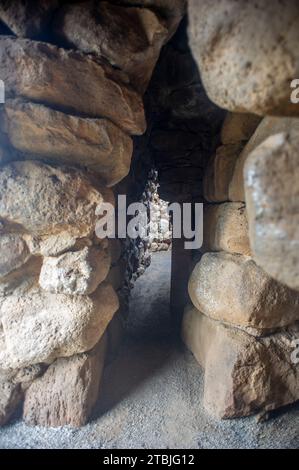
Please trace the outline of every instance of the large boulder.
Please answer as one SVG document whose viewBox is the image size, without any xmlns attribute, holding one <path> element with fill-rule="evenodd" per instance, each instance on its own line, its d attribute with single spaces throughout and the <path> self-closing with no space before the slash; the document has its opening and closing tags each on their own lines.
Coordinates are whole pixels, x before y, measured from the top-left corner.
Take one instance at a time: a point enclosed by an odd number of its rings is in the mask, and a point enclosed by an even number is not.
<svg viewBox="0 0 299 470">
<path fill-rule="evenodd" d="M 297 21 L 299 13 L 299 5 L 297 0 L 258 0 L 254 2 L 238 2 L 234 0 L 219 0 L 215 10 L 215 2 L 211 0 L 189 0 L 190 43 L 201 72 L 203 82 L 210 98 L 219 106 L 234 112 L 245 112 L 260 115 L 281 115 L 290 116 L 299 115 L 299 106 L 292 103 L 290 98 L 292 90 L 290 86 L 292 80 L 298 76 L 299 68 L 299 56 L 296 52 L 299 39 L 299 31 Z"/>
<path fill-rule="evenodd" d="M 67 357 L 87 351 L 93 348 L 102 336 L 113 316 L 119 306 L 118 299 L 112 287 L 106 283 L 102 283 L 94 294 L 89 296 L 58 294 L 54 294 L 44 291 L 35 285 L 25 289 L 20 288 L 12 294 L 1 299 L 0 315 L 4 338 L 4 343 L 0 352 L 0 369 L 16 369 L 39 363 L 50 363 L 60 357 Z"/>
<path fill-rule="evenodd" d="M 18 370 L 2 370 L 0 367 L 0 426 L 7 424 L 7 423 L 15 412 L 19 407 L 24 397 L 24 392 L 38 376 L 42 374 L 44 367 L 39 364 Z M 3 335 L 0 333 L 0 348 L 2 347 L 3 339 Z"/>
<path fill-rule="evenodd" d="M 128 79 L 125 75 L 100 60 L 76 51 L 62 49 L 50 44 L 23 39 L 18 39 L 2 36 L 0 42 L 1 78 L 5 84 L 7 98 L 17 95 L 27 99 L 49 105 L 60 110 L 91 117 L 106 117 L 130 134 L 142 134 L 146 127 L 142 97 L 125 83 Z"/>
<path fill-rule="evenodd" d="M 19 100 L 7 100 L 3 111 L 2 124 L 2 129 L 7 138 L 10 145 L 16 150 L 25 154 L 30 155 L 30 159 L 36 159 L 66 164 L 86 166 L 97 172 L 107 186 L 115 185 L 129 173 L 133 146 L 132 139 L 128 136 L 118 127 L 107 119 L 100 119 L 84 118 L 60 112 L 45 106 L 17 99 Z"/>
<path fill-rule="evenodd" d="M 86 247 L 81 250 L 72 252 L 68 252 L 57 257 L 52 257 L 44 258 L 42 267 L 39 279 L 39 283 L 42 288 L 48 292 L 78 295 L 85 295 L 93 293 L 96 290 L 100 283 L 104 281 L 108 274 L 111 262 L 111 258 L 108 250 L 104 247 L 95 247 Z"/>
<path fill-rule="evenodd" d="M 90 417 L 91 413 L 98 398 L 100 383 L 105 360 L 106 342 L 106 334 L 94 349 L 90 352 L 66 358 L 59 359 L 50 366 L 42 377 L 34 381 L 26 393 L 25 398 L 23 417 L 28 424 L 34 425 L 56 427 L 67 425 L 77 427 L 85 425 Z"/>
<path fill-rule="evenodd" d="M 258 147 L 251 153 L 246 162 L 245 169 L 246 199 L 248 206 L 248 216 L 250 231 L 250 239 L 255 261 L 268 273 L 276 279 L 294 289 L 299 290 L 299 136 L 297 132 L 292 131 L 288 133 L 282 133 L 271 137 Z"/>
<path fill-rule="evenodd" d="M 127 73 L 133 85 L 142 92 L 145 91 L 160 53 L 160 49 L 167 39 L 169 32 L 162 20 L 150 9 L 138 7 L 124 7 L 106 2 L 98 2 L 93 0 L 88 2 L 66 5 L 59 11 L 55 24 L 55 29 L 58 37 L 68 44 L 88 54 L 92 53 L 106 59 L 111 65 L 120 69 Z"/>
<path fill-rule="evenodd" d="M 18 36 L 31 38 L 35 38 L 45 34 L 46 30 L 52 18 L 53 12 L 58 5 L 58 0 L 40 0 L 37 2 L 34 0 L 1 0 L 0 5 L 0 20 L 14 33 Z"/>
<path fill-rule="evenodd" d="M 236 162 L 229 186 L 229 200 L 237 202 L 240 201 L 245 201 L 244 176 L 244 167 L 247 159 L 252 151 L 256 149 L 262 142 L 272 135 L 283 132 L 292 132 L 299 135 L 299 118 L 284 118 L 267 116 L 262 121 L 237 159 Z"/>
<path fill-rule="evenodd" d="M 0 169 L 0 219 L 6 230 L 12 230 L 20 232 L 28 232 L 35 235 L 53 235 L 66 231 L 75 236 L 80 237 L 89 236 L 93 234 L 97 218 L 95 213 L 97 207 L 103 203 L 105 193 L 108 199 L 112 196 L 110 190 L 101 188 L 85 173 L 72 168 L 61 167 L 57 168 L 38 162 L 27 161 L 8 164 Z"/>
<path fill-rule="evenodd" d="M 201 251 L 225 251 L 231 253 L 243 254 L 249 256 L 251 252 L 248 233 L 248 225 L 245 205 L 242 203 L 224 203 L 226 204 L 214 205 L 206 205 L 204 209 L 203 242 L 203 246 Z"/>
<path fill-rule="evenodd" d="M 204 404 L 210 413 L 221 418 L 232 418 L 244 416 L 260 411 L 269 411 L 296 402 L 299 398 L 299 364 L 292 363 L 292 354 L 294 350 L 294 341 L 298 338 L 299 330 L 299 323 L 288 329 L 273 335 L 258 339 L 234 328 L 230 328 L 216 321 L 209 319 L 194 308 L 188 307 L 185 312 L 183 323 L 183 338 L 186 345 L 190 349 L 201 366 L 205 369 L 204 390 Z"/>
<path fill-rule="evenodd" d="M 47 236 L 24 235 L 23 237 L 26 241 L 26 242 L 31 254 L 35 256 L 52 257 L 59 256 L 69 251 L 74 251 L 89 247 L 93 245 L 92 239 L 83 237 L 84 238 L 78 238 L 73 234 L 66 231 L 60 231 L 62 232 L 52 235 Z"/>
<path fill-rule="evenodd" d="M 46 364 L 35 364 L 19 369 L 0 369 L 0 382 L 4 383 L 5 382 L 9 382 L 16 385 L 19 384 L 22 390 L 23 391 L 27 389 L 36 378 L 42 375 L 46 368 Z M 2 335 L 1 333 L 0 338 L 1 349 L 3 349 L 3 342 L 5 341 L 3 333 Z"/>
<path fill-rule="evenodd" d="M 204 254 L 199 263 L 195 266 L 189 282 L 189 293 L 194 306 L 209 317 L 245 329 L 257 335 L 267 334 L 270 330 L 289 325 L 299 320 L 299 294 L 274 280 L 259 267 L 251 258 L 241 255 L 220 252 Z"/>
</svg>

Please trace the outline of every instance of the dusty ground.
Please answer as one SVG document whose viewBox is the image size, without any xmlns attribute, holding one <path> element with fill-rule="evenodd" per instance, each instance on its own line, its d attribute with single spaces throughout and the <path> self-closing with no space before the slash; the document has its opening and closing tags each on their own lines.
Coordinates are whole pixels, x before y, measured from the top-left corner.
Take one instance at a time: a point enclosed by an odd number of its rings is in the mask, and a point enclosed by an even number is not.
<svg viewBox="0 0 299 470">
<path fill-rule="evenodd" d="M 79 430 L 66 428 L 54 429 L 30 428 L 17 419 L 14 423 L 0 430 L 0 448 L 105 448 L 109 449 L 142 448 L 183 448 L 187 449 L 206 448 L 299 448 L 299 406 L 281 412 L 267 422 L 258 423 L 255 417 L 245 419 L 228 421 L 219 421 L 207 415 L 202 406 L 203 375 L 192 356 L 182 348 L 178 347 L 172 337 L 169 325 L 168 299 L 169 291 L 170 254 L 155 254 L 152 265 L 143 278 L 137 281 L 133 299 L 129 327 L 131 337 L 123 346 L 118 357 L 107 367 L 104 378 L 98 408 L 92 423 Z"/>
</svg>

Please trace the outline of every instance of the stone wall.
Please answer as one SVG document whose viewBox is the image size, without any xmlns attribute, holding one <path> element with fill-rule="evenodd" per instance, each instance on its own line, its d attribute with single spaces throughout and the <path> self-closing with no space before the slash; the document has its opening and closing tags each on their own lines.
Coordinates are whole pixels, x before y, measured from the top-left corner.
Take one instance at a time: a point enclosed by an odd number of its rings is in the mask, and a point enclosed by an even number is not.
<svg viewBox="0 0 299 470">
<path fill-rule="evenodd" d="M 121 254 L 120 244 L 98 239 L 94 233 L 99 217 L 95 214 L 104 202 L 114 202 L 114 192 L 111 188 L 128 174 L 133 150 L 132 135 L 140 135 L 147 129 L 142 96 L 147 86 L 162 47 L 174 33 L 184 13 L 185 2 L 153 1 L 66 2 L 54 1 L 33 2 L 16 0 L 0 4 L 1 35 L 0 43 L 1 80 L 5 82 L 6 102 L 1 108 L 0 127 L 0 238 L 1 255 L 0 268 L 1 331 L 0 360 L 0 424 L 6 423 L 20 403 L 24 401 L 23 416 L 27 423 L 54 426 L 67 425 L 80 426 L 88 420 L 97 399 L 106 350 L 110 349 L 117 333 L 117 327 L 106 329 L 119 309 L 117 271 Z"/>
<path fill-rule="evenodd" d="M 147 133 L 141 137 L 137 137 L 140 152 L 134 155 L 138 160 L 133 159 L 137 175 L 142 175 L 143 169 L 151 166 L 156 169 L 158 176 L 158 192 L 161 199 L 171 203 L 187 203 L 192 204 L 203 201 L 203 178 L 206 165 L 210 157 L 214 152 L 219 141 L 219 135 L 222 123 L 226 112 L 221 109 L 208 98 L 203 86 L 199 70 L 190 50 L 187 32 L 187 22 L 184 18 L 176 33 L 166 46 L 162 49 L 161 54 L 145 97 L 148 127 Z M 176 325 L 179 334 L 183 312 L 188 296 L 187 288 L 188 280 L 194 261 L 194 250 L 185 250 L 184 245 L 185 240 L 181 238 L 172 240 L 171 306 L 172 320 Z"/>
<path fill-rule="evenodd" d="M 259 411 L 266 412 L 299 400 L 299 365 L 291 360 L 295 345 L 294 340 L 299 339 L 299 290 L 298 286 L 299 266 L 298 260 L 299 246 L 299 160 L 298 143 L 299 105 L 290 103 L 291 81 L 299 75 L 299 56 L 296 47 L 299 37 L 298 20 L 299 6 L 297 1 L 273 2 L 259 1 L 242 3 L 231 0 L 217 1 L 217 13 L 212 1 L 189 0 L 190 40 L 208 94 L 217 104 L 231 111 L 227 116 L 222 129 L 221 144 L 207 166 L 204 181 L 205 208 L 204 219 L 204 242 L 201 252 L 201 260 L 195 267 L 189 281 L 189 293 L 193 306 L 186 307 L 183 324 L 183 339 L 205 371 L 204 401 L 208 411 L 222 418 L 243 416 Z"/>
</svg>

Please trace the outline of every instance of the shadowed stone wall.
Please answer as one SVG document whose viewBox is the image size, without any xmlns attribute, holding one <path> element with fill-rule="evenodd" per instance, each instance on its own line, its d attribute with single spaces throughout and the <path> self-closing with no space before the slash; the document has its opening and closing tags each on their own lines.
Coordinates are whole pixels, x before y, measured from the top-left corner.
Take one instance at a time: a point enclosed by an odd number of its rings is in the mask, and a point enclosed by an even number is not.
<svg viewBox="0 0 299 470">
<path fill-rule="evenodd" d="M 183 238 L 173 245 L 171 304 L 176 322 L 180 323 L 188 292 L 193 305 L 186 308 L 183 323 L 183 339 L 205 370 L 204 402 L 208 410 L 222 418 L 238 417 L 290 404 L 299 399 L 299 371 L 292 358 L 294 340 L 299 337 L 299 218 L 298 131 L 299 105 L 291 102 L 291 81 L 299 75 L 298 34 L 299 3 L 294 0 L 243 2 L 227 0 L 189 0 L 188 34 L 184 0 L 43 1 L 39 2 L 14 0 L 0 3 L 0 78 L 5 84 L 6 99 L 0 111 L 0 424 L 5 424 L 22 403 L 25 422 L 42 426 L 81 425 L 87 423 L 97 399 L 105 359 L 115 352 L 121 335 L 122 304 L 119 300 L 129 263 L 123 243 L 96 238 L 97 210 L 105 201 L 115 204 L 117 194 L 128 194 L 128 202 L 142 199 L 150 170 L 157 170 L 160 196 L 167 202 L 205 202 L 203 248 L 195 253 L 183 249 Z"/>
<path fill-rule="evenodd" d="M 0 274 L 1 317 L 0 376 L 0 423 L 5 424 L 20 402 L 24 401 L 23 419 L 32 424 L 58 426 L 67 424 L 78 426 L 87 422 L 97 398 L 107 343 L 113 343 L 116 328 L 106 334 L 107 329 L 119 307 L 117 292 L 121 250 L 118 243 L 98 239 L 94 234 L 97 221 L 96 210 L 104 202 L 114 202 L 114 192 L 111 188 L 129 173 L 133 148 L 132 136 L 142 134 L 146 129 L 143 97 L 162 47 L 172 36 L 184 13 L 184 1 L 177 1 L 174 8 L 167 2 L 101 2 L 19 1 L 0 2 L 1 31 L 0 45 L 1 79 L 5 82 L 6 102 L 1 108 L 0 129 L 0 243 L 1 251 Z"/>
<path fill-rule="evenodd" d="M 265 412 L 299 400 L 299 367 L 294 358 L 295 342 L 299 336 L 298 248 L 299 244 L 299 173 L 298 129 L 299 121 L 299 105 L 291 102 L 291 83 L 298 76 L 299 68 L 298 40 L 299 36 L 298 22 L 299 6 L 297 1 L 273 1 L 239 2 L 232 0 L 219 0 L 216 10 L 214 1 L 189 0 L 189 36 L 194 56 L 198 64 L 207 93 L 214 102 L 230 111 L 225 120 L 221 134 L 221 144 L 207 166 L 204 181 L 204 195 L 207 202 L 204 217 L 204 244 L 201 251 L 202 258 L 195 267 L 189 281 L 189 293 L 193 305 L 186 308 L 183 324 L 183 339 L 205 371 L 204 403 L 209 411 L 223 418 L 243 416 L 259 411 Z"/>
</svg>

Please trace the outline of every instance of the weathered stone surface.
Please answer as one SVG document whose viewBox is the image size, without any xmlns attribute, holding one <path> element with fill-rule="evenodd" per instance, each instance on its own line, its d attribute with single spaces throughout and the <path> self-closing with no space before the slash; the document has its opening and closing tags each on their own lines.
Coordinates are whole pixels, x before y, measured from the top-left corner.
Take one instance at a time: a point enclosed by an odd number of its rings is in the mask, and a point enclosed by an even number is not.
<svg viewBox="0 0 299 470">
<path fill-rule="evenodd" d="M 242 203 L 224 203 L 226 204 L 214 205 L 206 205 L 204 209 L 204 219 L 203 232 L 204 238 L 202 251 L 224 251 L 232 253 L 242 254 L 248 256 L 251 254 L 248 231 L 249 231 L 246 212 L 246 206 Z"/>
<path fill-rule="evenodd" d="M 194 269 L 189 282 L 189 293 L 194 306 L 209 317 L 240 327 L 248 327 L 253 334 L 261 335 L 269 332 L 269 330 L 289 325 L 299 320 L 299 294 L 279 283 L 270 277 L 248 257 L 240 255 L 222 252 L 218 253 L 205 253 Z"/>
<path fill-rule="evenodd" d="M 244 178 L 244 166 L 248 157 L 252 151 L 256 148 L 265 140 L 272 135 L 283 132 L 292 132 L 299 135 L 299 118 L 287 118 L 271 117 L 267 116 L 262 121 L 240 155 L 236 162 L 229 188 L 229 199 L 232 201 L 245 201 Z"/>
<path fill-rule="evenodd" d="M 229 144 L 218 148 L 215 155 L 210 160 L 206 169 L 203 183 L 205 199 L 210 202 L 225 202 L 229 200 L 229 187 L 233 175 L 236 162 L 243 148 L 243 144 L 238 143 L 236 144 Z"/>
<path fill-rule="evenodd" d="M 246 199 L 248 206 L 248 212 L 250 232 L 250 239 L 254 257 L 257 263 L 274 278 L 294 289 L 299 290 L 299 133 L 292 131 L 288 134 L 284 133 L 278 134 L 269 138 L 252 152 L 246 162 L 245 170 L 246 180 Z"/>
<path fill-rule="evenodd" d="M 0 221 L 7 227 L 11 226 L 18 231 L 26 231 L 36 235 L 54 235 L 60 232 L 67 231 L 72 235 L 78 237 L 90 236 L 93 232 L 97 218 L 95 214 L 96 209 L 103 201 L 103 194 L 109 196 L 110 191 L 95 187 L 88 176 L 84 173 L 75 169 L 63 167 L 57 168 L 38 162 L 28 161 L 24 162 L 15 162 L 0 168 Z"/>
<path fill-rule="evenodd" d="M 192 351 L 200 365 L 205 369 L 204 403 L 209 412 L 221 418 L 229 418 L 245 416 L 262 410 L 269 411 L 294 402 L 299 399 L 299 364 L 292 363 L 292 354 L 294 350 L 293 341 L 298 338 L 299 330 L 299 324 L 276 334 L 257 339 L 235 328 L 229 328 L 222 324 L 208 318 L 192 307 L 188 307 L 185 312 L 183 323 L 183 338 L 188 348 Z"/>
<path fill-rule="evenodd" d="M 45 33 L 45 31 L 52 17 L 52 13 L 58 5 L 58 0 L 40 0 L 37 2 L 33 0 L 2 0 L 0 3 L 0 18 L 7 26 L 10 30 L 18 36 L 33 38 L 37 37 Z"/>
<path fill-rule="evenodd" d="M 97 400 L 99 391 L 99 387 L 105 360 L 106 340 L 106 334 L 97 346 L 90 352 L 66 358 L 59 359 L 52 364 L 41 378 L 36 380 L 26 392 L 23 417 L 28 424 L 55 427 L 67 425 L 78 427 L 86 424 Z"/>
<path fill-rule="evenodd" d="M 46 366 L 43 364 L 35 364 L 30 366 L 29 366 L 19 370 L 15 373 L 13 379 L 12 377 L 12 382 L 16 384 L 20 384 L 22 391 L 26 391 L 35 379 L 42 375 L 45 370 Z"/>
<path fill-rule="evenodd" d="M 253 114 L 231 113 L 227 113 L 221 132 L 221 140 L 223 145 L 231 144 L 235 144 L 244 141 L 248 141 L 251 137 L 260 123 L 262 119 L 261 117 Z"/>
<path fill-rule="evenodd" d="M 7 135 L 10 143 L 17 151 L 30 155 L 30 159 L 49 160 L 59 163 L 87 166 L 97 172 L 108 186 L 115 184 L 126 176 L 129 172 L 133 147 L 132 139 L 119 128 L 107 119 L 97 119 L 83 118 L 53 110 L 45 106 L 24 101 L 19 100 L 7 100 L 4 107 L 3 130 Z"/>
<path fill-rule="evenodd" d="M 67 231 L 63 231 L 58 234 L 42 237 L 38 237 L 30 235 L 25 235 L 23 236 L 27 244 L 31 254 L 36 256 L 53 257 L 61 255 L 68 251 L 86 247 L 87 246 L 92 246 L 92 241 L 88 238 L 78 238 Z"/>
<path fill-rule="evenodd" d="M 270 3 L 264 0 L 258 0 L 254 2 L 238 2 L 234 0 L 221 0 L 217 2 L 217 12 L 214 0 L 189 0 L 190 41 L 193 52 L 199 66 L 205 87 L 210 98 L 221 107 L 236 112 L 244 112 L 262 115 L 299 115 L 299 106 L 291 103 L 290 97 L 291 93 L 290 82 L 298 76 L 299 64 L 299 56 L 295 53 L 299 38 L 297 19 L 299 12 L 299 3 L 295 0 L 275 0 Z"/>
<path fill-rule="evenodd" d="M 2 381 L 0 377 L 0 426 L 1 426 L 7 423 L 11 416 L 17 408 L 23 396 L 20 385 L 7 381 Z"/>
<path fill-rule="evenodd" d="M 128 8 L 106 2 L 91 1 L 83 3 L 65 5 L 58 15 L 55 28 L 58 36 L 72 46 L 77 48 L 86 53 L 93 53 L 106 59 L 111 65 L 120 69 L 127 73 L 133 85 L 144 93 L 149 82 L 161 48 L 168 36 L 168 30 L 159 17 L 151 9 L 132 7 Z"/>
<path fill-rule="evenodd" d="M 98 247 L 87 247 L 82 250 L 72 252 L 68 252 L 57 257 L 52 257 L 44 258 L 39 280 L 40 287 L 48 292 L 65 294 L 84 295 L 91 294 L 96 290 L 100 283 L 104 281 L 109 271 L 111 262 L 111 258 L 108 250 L 100 246 Z"/>
<path fill-rule="evenodd" d="M 12 294 L 12 293 L 20 288 L 23 290 L 25 283 L 29 287 L 35 283 L 39 276 L 42 264 L 42 258 L 39 256 L 32 256 L 26 263 L 17 269 L 13 271 L 1 279 L 0 286 L 0 306 L 3 298 Z"/>
<path fill-rule="evenodd" d="M 1 255 L 0 260 L 0 279 L 5 276 L 9 274 L 13 271 L 21 267 L 29 259 L 30 255 L 28 248 L 24 240 L 19 235 L 15 234 L 11 234 L 7 235 L 0 235 L 0 251 Z"/>
<path fill-rule="evenodd" d="M 36 378 L 41 375 L 45 368 L 45 366 L 41 364 L 36 364 L 20 369 L 4 369 L 6 370 L 0 368 L 0 381 L 9 381 L 14 384 L 26 384 L 31 383 Z M 4 336 L 1 332 L 0 339 L 1 345 L 1 349 L 3 349 Z"/>
<path fill-rule="evenodd" d="M 0 48 L 1 78 L 5 81 L 7 99 L 16 95 L 37 102 L 50 105 L 63 111 L 94 117 L 105 117 L 109 119 L 127 132 L 134 134 L 142 134 L 145 129 L 145 120 L 142 98 L 125 83 L 126 77 L 120 72 L 92 57 L 72 50 L 65 50 L 46 43 L 8 37 L 0 37 Z"/>
<path fill-rule="evenodd" d="M 119 306 L 118 299 L 112 287 L 106 283 L 102 283 L 94 294 L 90 296 L 78 296 L 61 294 L 57 295 L 43 291 L 36 286 L 15 292 L 10 296 L 2 299 L 0 313 L 5 341 L 5 345 L 0 352 L 0 368 L 4 369 L 25 367 L 32 364 L 53 362 L 57 357 L 67 357 L 90 350 L 98 342 Z"/>
</svg>

